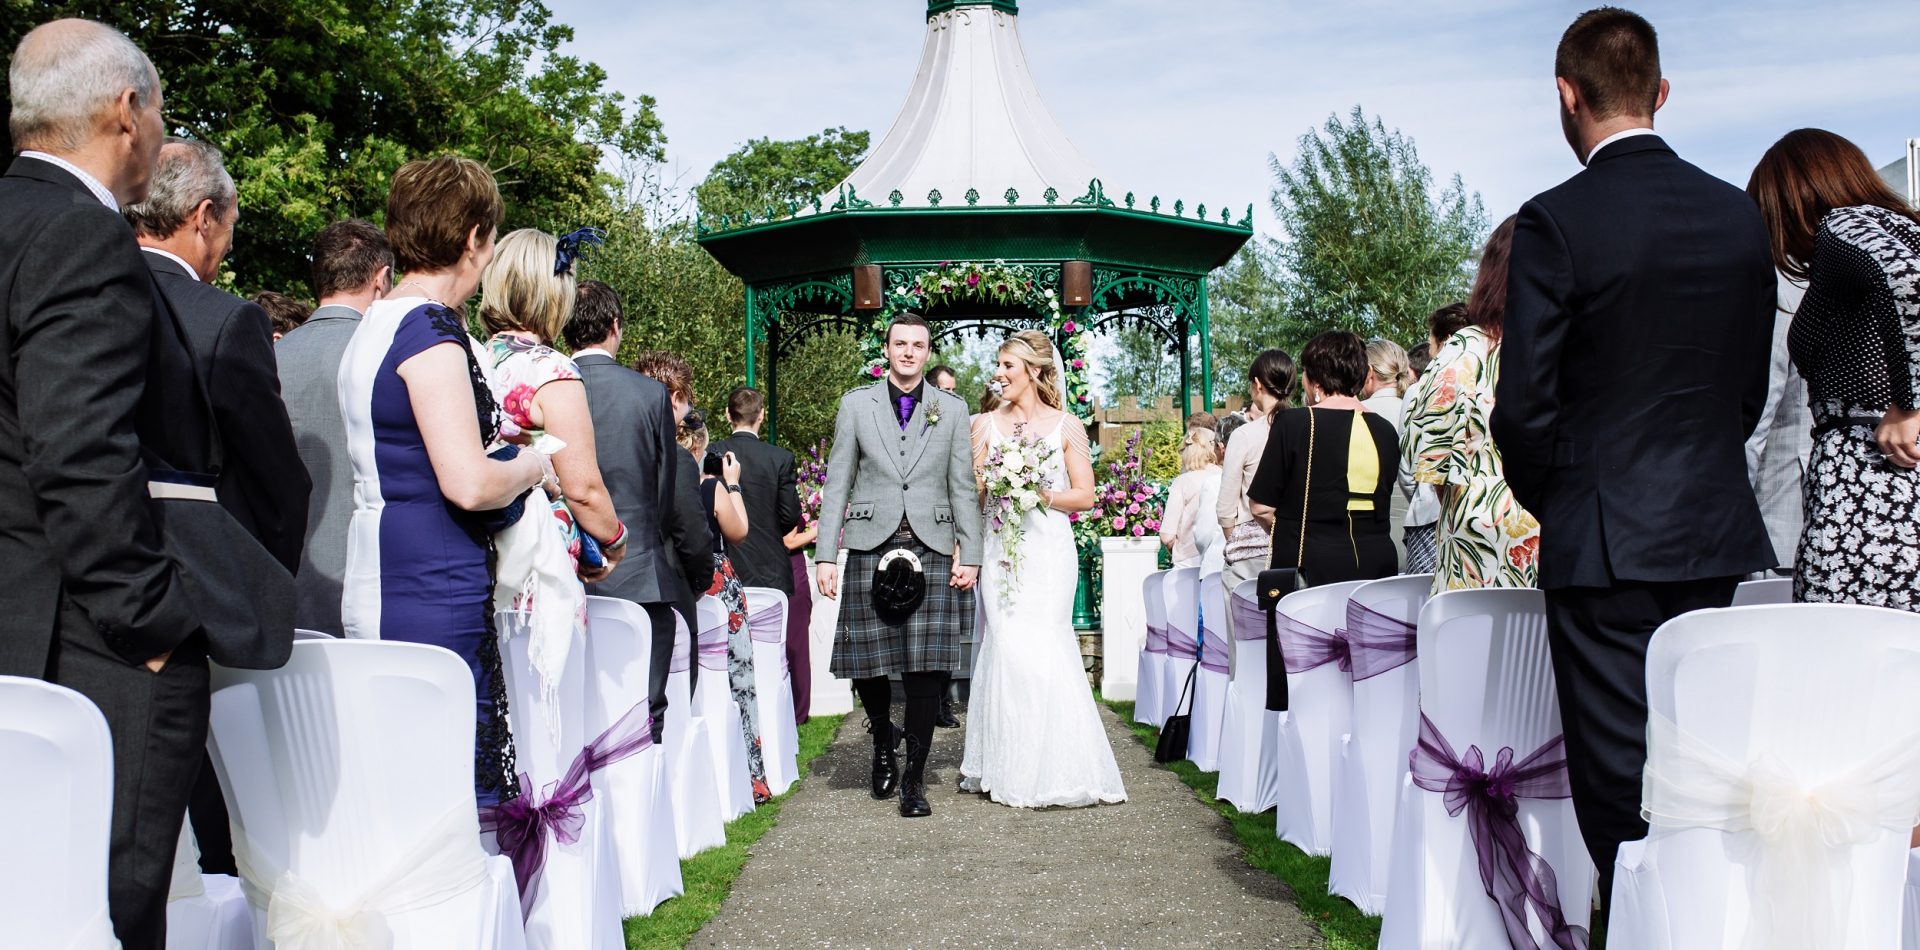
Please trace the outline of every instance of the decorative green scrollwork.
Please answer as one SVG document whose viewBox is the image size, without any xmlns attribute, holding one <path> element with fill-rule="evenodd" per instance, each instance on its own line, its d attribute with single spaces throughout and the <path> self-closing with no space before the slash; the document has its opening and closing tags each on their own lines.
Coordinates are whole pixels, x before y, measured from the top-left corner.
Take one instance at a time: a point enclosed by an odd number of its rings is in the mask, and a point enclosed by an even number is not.
<svg viewBox="0 0 1920 950">
<path fill-rule="evenodd" d="M 1003 197 L 1007 205 L 1012 206 L 1017 204 L 1019 197 L 1019 192 L 1014 187 L 1009 187 L 1005 192 Z"/>
<path fill-rule="evenodd" d="M 937 187 L 929 191 L 927 195 L 927 201 L 931 207 L 938 207 L 943 199 L 943 195 Z"/>
<path fill-rule="evenodd" d="M 709 222 L 709 216 L 704 214 L 700 214 L 695 217 L 696 229 L 696 235 L 704 236 L 712 232 Z"/>
<path fill-rule="evenodd" d="M 1177 198 L 1173 206 L 1173 212 L 1176 217 L 1182 217 L 1184 213 L 1184 202 Z"/>
<path fill-rule="evenodd" d="M 1093 207 L 1113 207 L 1114 203 L 1105 196 L 1102 182 L 1098 178 L 1090 179 L 1087 193 L 1072 200 L 1070 204 Z"/>
<path fill-rule="evenodd" d="M 889 192 L 888 199 L 890 206 L 895 207 L 900 207 L 904 200 L 904 196 L 900 190 L 896 188 Z"/>
<path fill-rule="evenodd" d="M 1222 207 L 1220 214 L 1221 224 L 1230 224 L 1230 210 Z"/>
<path fill-rule="evenodd" d="M 1160 210 L 1161 202 L 1158 196 L 1156 195 L 1150 199 L 1150 208 L 1153 213 L 1158 214 Z"/>
<path fill-rule="evenodd" d="M 1172 306 L 1184 317 L 1200 312 L 1202 281 L 1196 277 L 1143 270 L 1122 270 L 1113 268 L 1095 267 L 1092 276 L 1092 312 L 1102 312 L 1118 309 L 1120 298 L 1134 292 L 1143 292 L 1156 303 Z"/>
<path fill-rule="evenodd" d="M 778 215 L 774 206 L 770 204 L 763 207 L 764 220 L 771 221 L 775 220 Z"/>
<path fill-rule="evenodd" d="M 1050 206 L 1055 204 L 1059 197 L 1058 191 L 1050 185 L 1043 194 L 1043 198 L 1046 204 Z"/>
<path fill-rule="evenodd" d="M 1196 206 L 1196 219 L 1203 221 L 1206 219 L 1206 207 L 1203 203 Z"/>
<path fill-rule="evenodd" d="M 1125 205 L 1130 211 L 1135 207 L 1135 196 L 1133 192 L 1130 191 L 1126 193 L 1124 200 Z"/>
<path fill-rule="evenodd" d="M 964 198 L 968 206 L 977 206 L 980 196 L 978 190 L 970 187 L 964 194 Z"/>
</svg>

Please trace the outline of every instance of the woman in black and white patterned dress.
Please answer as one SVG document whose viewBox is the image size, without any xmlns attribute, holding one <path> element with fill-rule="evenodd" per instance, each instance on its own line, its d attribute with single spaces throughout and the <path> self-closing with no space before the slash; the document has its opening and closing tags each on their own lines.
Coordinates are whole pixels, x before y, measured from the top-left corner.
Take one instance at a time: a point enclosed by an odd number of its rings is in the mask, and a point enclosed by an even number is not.
<svg viewBox="0 0 1920 950">
<path fill-rule="evenodd" d="M 1789 352 L 1806 382 L 1815 427 L 1805 507 L 1805 527 L 1795 563 L 1795 600 L 1868 604 L 1920 612 L 1920 430 L 1920 217 L 1890 190 L 1861 151 L 1845 139 L 1823 130 L 1801 129 L 1785 136 L 1764 155 L 1748 186 L 1770 228 L 1776 265 L 1787 275 L 1810 282 L 1788 336 Z"/>
</svg>

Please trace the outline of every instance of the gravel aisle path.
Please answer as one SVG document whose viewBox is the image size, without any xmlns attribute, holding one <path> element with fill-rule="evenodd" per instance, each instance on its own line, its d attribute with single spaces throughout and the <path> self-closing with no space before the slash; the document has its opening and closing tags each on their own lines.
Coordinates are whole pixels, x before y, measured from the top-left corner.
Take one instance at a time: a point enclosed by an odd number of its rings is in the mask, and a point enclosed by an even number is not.
<svg viewBox="0 0 1920 950">
<path fill-rule="evenodd" d="M 1017 810 L 956 790 L 964 729 L 938 729 L 928 775 L 932 818 L 900 819 L 894 802 L 873 801 L 866 791 L 870 751 L 862 713 L 854 712 L 801 789 L 784 804 L 778 825 L 760 842 L 719 915 L 688 944 L 699 948 L 1102 947 L 1307 948 L 1321 945 L 1316 929 L 1295 908 L 1283 883 L 1246 866 L 1228 826 L 1171 773 L 1153 766 L 1150 755 L 1110 710 L 1100 709 L 1129 794 L 1125 804 L 1087 809 Z"/>
</svg>

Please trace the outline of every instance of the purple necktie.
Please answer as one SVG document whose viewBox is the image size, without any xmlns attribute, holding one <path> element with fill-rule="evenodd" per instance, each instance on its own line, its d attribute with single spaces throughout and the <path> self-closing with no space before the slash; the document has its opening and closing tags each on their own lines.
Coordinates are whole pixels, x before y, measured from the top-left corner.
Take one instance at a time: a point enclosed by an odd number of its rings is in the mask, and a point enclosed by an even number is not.
<svg viewBox="0 0 1920 950">
<path fill-rule="evenodd" d="M 910 395 L 903 395 L 898 398 L 898 417 L 900 427 L 904 430 L 907 426 L 911 416 L 914 404 L 914 398 Z"/>
</svg>

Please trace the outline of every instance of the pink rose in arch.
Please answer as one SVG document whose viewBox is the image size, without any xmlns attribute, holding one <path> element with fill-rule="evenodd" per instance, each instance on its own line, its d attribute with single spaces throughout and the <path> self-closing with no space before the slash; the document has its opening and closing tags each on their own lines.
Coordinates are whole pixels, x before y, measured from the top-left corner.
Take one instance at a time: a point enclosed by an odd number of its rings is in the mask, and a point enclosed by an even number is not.
<svg viewBox="0 0 1920 950">
<path fill-rule="evenodd" d="M 1063 332 L 1070 334 L 1078 331 L 1077 324 L 1071 320 L 1067 320 L 1063 327 Z"/>
<path fill-rule="evenodd" d="M 870 373 L 873 378 L 879 378 L 885 375 L 885 368 L 881 366 L 875 366 L 870 369 Z"/>
<path fill-rule="evenodd" d="M 1076 370 L 1081 370 L 1085 368 L 1084 360 L 1077 358 L 1072 361 L 1072 368 Z"/>
</svg>

